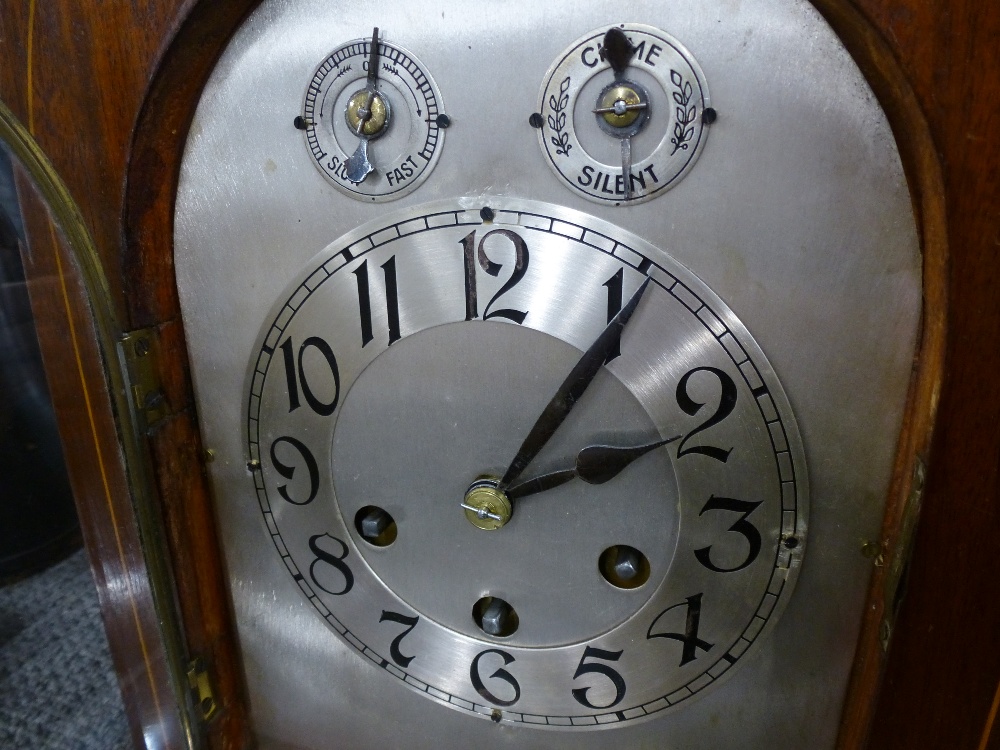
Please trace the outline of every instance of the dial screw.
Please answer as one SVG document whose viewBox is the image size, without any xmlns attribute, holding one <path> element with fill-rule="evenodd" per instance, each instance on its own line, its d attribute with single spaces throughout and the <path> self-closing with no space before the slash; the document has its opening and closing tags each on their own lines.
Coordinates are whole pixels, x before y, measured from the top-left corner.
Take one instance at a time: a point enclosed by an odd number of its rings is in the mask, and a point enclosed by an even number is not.
<svg viewBox="0 0 1000 750">
<path fill-rule="evenodd" d="M 648 107 L 637 90 L 628 84 L 619 84 L 608 89 L 604 92 L 599 101 L 595 113 L 601 115 L 607 124 L 617 128 L 623 128 L 633 124 L 639 117 L 642 110 Z"/>
<path fill-rule="evenodd" d="M 442 113 L 437 116 L 435 121 L 437 125 L 441 128 L 446 129 L 451 126 L 451 120 L 450 116 Z"/>
<path fill-rule="evenodd" d="M 639 549 L 626 545 L 615 545 L 604 550 L 598 561 L 598 569 L 602 576 L 614 587 L 627 590 L 639 588 L 649 579 L 651 570 L 649 560 Z"/>
<path fill-rule="evenodd" d="M 536 112 L 529 115 L 529 125 L 534 128 L 538 129 L 542 127 L 544 123 L 543 117 L 540 113 Z"/>
<path fill-rule="evenodd" d="M 473 608 L 473 617 L 478 626 L 488 635 L 495 637 L 506 637 L 511 635 L 517 630 L 519 623 L 518 615 L 512 606 L 501 598 L 487 596 L 478 600 Z"/>
<path fill-rule="evenodd" d="M 397 534 L 397 528 L 395 520 L 386 510 L 377 506 L 365 506 L 358 511 L 355 517 L 355 527 L 360 535 L 369 543 L 377 547 L 385 547 L 390 545 L 395 541 Z"/>
<path fill-rule="evenodd" d="M 374 539 L 384 532 L 392 521 L 386 512 L 379 508 L 371 508 L 361 520 L 361 534 L 367 539 Z"/>
<path fill-rule="evenodd" d="M 630 581 L 640 575 L 641 567 L 641 560 L 639 552 L 633 548 L 628 546 L 618 546 L 616 557 L 613 567 L 614 573 L 621 579 L 625 581 Z"/>
<path fill-rule="evenodd" d="M 486 609 L 483 614 L 482 628 L 488 635 L 499 636 L 506 629 L 510 607 L 503 601 L 499 599 L 494 599 Z"/>
</svg>

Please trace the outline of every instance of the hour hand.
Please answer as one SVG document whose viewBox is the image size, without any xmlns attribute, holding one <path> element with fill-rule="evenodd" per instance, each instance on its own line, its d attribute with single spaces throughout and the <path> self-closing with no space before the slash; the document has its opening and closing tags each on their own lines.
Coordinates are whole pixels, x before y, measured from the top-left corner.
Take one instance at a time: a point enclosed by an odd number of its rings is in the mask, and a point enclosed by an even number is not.
<svg viewBox="0 0 1000 750">
<path fill-rule="evenodd" d="M 590 484 L 603 484 L 616 476 L 634 461 L 649 452 L 679 439 L 680 435 L 639 446 L 620 446 L 594 445 L 586 447 L 578 453 L 574 468 L 561 470 L 523 481 L 506 490 L 506 495 L 511 500 L 521 498 L 557 487 L 575 478 L 579 478 Z"/>
</svg>

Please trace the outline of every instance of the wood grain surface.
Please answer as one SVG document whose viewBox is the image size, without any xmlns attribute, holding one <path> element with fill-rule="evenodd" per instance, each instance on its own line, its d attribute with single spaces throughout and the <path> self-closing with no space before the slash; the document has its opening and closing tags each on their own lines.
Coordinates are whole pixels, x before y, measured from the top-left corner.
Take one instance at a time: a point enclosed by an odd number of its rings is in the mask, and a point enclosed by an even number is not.
<svg viewBox="0 0 1000 750">
<path fill-rule="evenodd" d="M 1000 604 L 995 559 L 1000 546 L 1000 377 L 1000 102 L 1000 5 L 992 2 L 947 2 L 942 0 L 914 3 L 867 0 L 864 9 L 888 41 L 919 98 L 943 167 L 950 253 L 949 328 L 945 382 L 941 394 L 937 429 L 929 459 L 929 474 L 908 589 L 897 624 L 869 745 L 873 748 L 967 748 L 983 750 L 1000 748 L 1000 728 L 996 727 L 995 699 L 1000 681 Z"/>
<path fill-rule="evenodd" d="M 948 310 L 946 338 L 943 314 L 925 321 L 923 358 L 935 358 L 935 347 L 946 347 L 942 383 L 928 359 L 915 363 L 912 419 L 900 442 L 896 494 L 908 497 L 915 456 L 926 459 L 928 472 L 907 594 L 897 617 L 886 661 L 876 635 L 882 612 L 866 624 L 841 737 L 841 747 L 1000 750 L 1000 729 L 993 728 L 1000 700 L 1000 606 L 994 561 L 1000 536 L 1000 244 L 1000 4 L 978 0 L 816 0 L 870 79 L 897 132 L 932 268 L 942 282 L 933 309 Z M 249 743 L 238 663 L 193 409 L 172 269 L 172 208 L 181 148 L 199 90 L 217 55 L 254 0 L 77 0 L 73 3 L 6 0 L 0 10 L 0 98 L 32 132 L 77 201 L 112 285 L 111 303 L 123 330 L 153 326 L 163 343 L 162 373 L 170 414 L 149 436 L 166 535 L 171 551 L 188 646 L 208 660 L 223 709 L 207 730 L 211 746 L 241 747 Z M 92 489 L 103 482 L 90 458 L 96 445 L 104 445 L 111 476 L 123 476 L 112 425 L 79 409 L 80 387 L 69 381 L 79 364 L 64 343 L 51 287 L 58 250 L 43 221 L 31 220 L 31 276 L 42 329 L 43 350 L 93 558 L 104 562 L 108 540 L 119 535 L 127 559 L 138 560 L 141 548 L 120 483 L 110 491 L 124 514 L 108 529 L 107 499 Z M 104 612 L 136 733 L 148 722 L 150 698 L 135 686 L 137 627 L 120 599 Z M 99 379 L 87 381 L 95 399 L 102 398 L 100 354 L 84 313 L 80 319 L 80 362 Z M 81 282 L 68 263 L 68 299 L 79 316 L 86 308 Z M 940 403 L 934 440 L 927 446 L 928 403 Z M 150 665 L 139 667 L 144 682 L 163 687 L 163 675 Z M 107 602 L 115 581 L 98 575 Z M 893 552 L 895 521 L 887 526 L 888 552 Z"/>
</svg>

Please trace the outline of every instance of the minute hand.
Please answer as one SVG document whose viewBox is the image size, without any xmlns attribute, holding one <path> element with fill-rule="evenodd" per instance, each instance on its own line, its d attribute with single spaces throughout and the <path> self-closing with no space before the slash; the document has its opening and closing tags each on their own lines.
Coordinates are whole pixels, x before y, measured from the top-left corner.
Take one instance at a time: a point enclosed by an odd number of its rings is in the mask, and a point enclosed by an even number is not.
<svg viewBox="0 0 1000 750">
<path fill-rule="evenodd" d="M 610 322 L 577 363 L 550 400 L 522 444 L 517 454 L 499 482 L 498 489 L 503 492 L 520 475 L 560 426 L 593 380 L 608 356 L 619 342 L 623 331 L 651 280 L 647 278 Z"/>
</svg>

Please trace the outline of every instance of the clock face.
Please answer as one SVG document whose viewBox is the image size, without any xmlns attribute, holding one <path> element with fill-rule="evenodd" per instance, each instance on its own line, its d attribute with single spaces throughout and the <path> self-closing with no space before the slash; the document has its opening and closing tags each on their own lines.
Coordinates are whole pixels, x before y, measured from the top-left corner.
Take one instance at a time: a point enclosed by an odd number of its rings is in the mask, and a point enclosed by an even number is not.
<svg viewBox="0 0 1000 750">
<path fill-rule="evenodd" d="M 416 2 L 358 4 L 265 0 L 237 31 L 207 84 L 189 133 L 175 206 L 175 264 L 192 377 L 237 628 L 254 733 L 260 747 L 532 748 L 586 750 L 615 746 L 707 750 L 834 745 L 871 567 L 861 548 L 879 535 L 920 319 L 920 259 L 909 194 L 890 129 L 863 77 L 821 17 L 808 5 L 783 0 L 659 3 Z"/>
<path fill-rule="evenodd" d="M 723 681 L 775 621 L 790 596 L 803 552 L 808 492 L 803 452 L 794 419 L 778 381 L 754 340 L 719 298 L 664 252 L 611 224 L 547 204 L 498 199 L 476 212 L 449 202 L 413 207 L 352 232 L 312 259 L 274 305 L 250 358 L 245 399 L 247 454 L 264 522 L 288 573 L 320 616 L 361 655 L 410 688 L 450 706 L 508 721 L 575 729 L 638 720 L 678 706 Z M 572 368 L 648 277 L 652 281 L 596 376 L 564 423 L 506 491 L 513 513 L 499 528 L 483 528 L 463 507 L 478 479 L 502 476 L 521 441 Z M 531 479 L 570 469 L 578 476 L 532 493 Z M 595 472 L 584 460 L 599 445 L 619 450 Z"/>
</svg>

